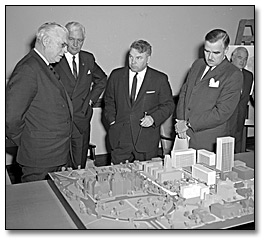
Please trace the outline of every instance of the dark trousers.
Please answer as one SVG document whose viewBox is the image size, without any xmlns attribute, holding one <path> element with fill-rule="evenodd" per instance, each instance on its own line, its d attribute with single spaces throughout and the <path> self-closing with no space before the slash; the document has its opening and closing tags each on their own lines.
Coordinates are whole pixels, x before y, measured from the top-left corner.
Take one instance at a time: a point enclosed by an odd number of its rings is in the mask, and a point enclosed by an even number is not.
<svg viewBox="0 0 270 245">
<path fill-rule="evenodd" d="M 23 183 L 26 182 L 30 182 L 34 181 L 45 180 L 49 178 L 48 173 L 53 172 L 57 172 L 62 170 L 62 167 L 66 167 L 67 165 L 68 164 L 64 164 L 60 166 L 55 166 L 46 168 L 32 167 L 21 165 L 20 166 L 22 170 L 22 173 L 21 180 Z"/>
<path fill-rule="evenodd" d="M 153 158 L 158 156 L 158 149 L 154 149 L 153 151 L 147 152 L 137 152 L 134 146 L 134 143 L 132 137 L 130 125 L 131 124 L 127 123 L 125 124 L 124 124 L 119 138 L 118 145 L 112 150 L 111 155 L 112 161 L 114 164 L 125 163 L 126 161 L 131 162 L 135 160 L 143 161 L 147 160 L 151 160 Z"/>
<path fill-rule="evenodd" d="M 73 160 L 72 168 L 75 169 L 77 169 L 80 164 L 81 168 L 85 168 L 87 157 L 88 150 L 89 146 L 90 134 L 90 124 L 89 127 L 82 133 L 80 133 L 77 127 L 74 124 L 72 135 L 72 139 L 71 144 Z"/>
</svg>

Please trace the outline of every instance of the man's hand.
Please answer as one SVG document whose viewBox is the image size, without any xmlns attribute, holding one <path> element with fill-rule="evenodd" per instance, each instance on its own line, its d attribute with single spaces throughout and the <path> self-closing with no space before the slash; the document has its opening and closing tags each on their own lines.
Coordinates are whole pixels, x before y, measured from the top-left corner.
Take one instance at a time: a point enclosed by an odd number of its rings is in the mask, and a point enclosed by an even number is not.
<svg viewBox="0 0 270 245">
<path fill-rule="evenodd" d="M 154 123 L 154 119 L 149 115 L 148 115 L 144 114 L 146 115 L 139 121 L 141 121 L 140 125 L 143 127 L 151 127 Z"/>
<path fill-rule="evenodd" d="M 186 139 L 187 137 L 186 132 L 188 129 L 187 122 L 184 120 L 177 120 L 176 118 L 175 130 L 178 135 L 178 137 L 182 139 Z"/>
</svg>

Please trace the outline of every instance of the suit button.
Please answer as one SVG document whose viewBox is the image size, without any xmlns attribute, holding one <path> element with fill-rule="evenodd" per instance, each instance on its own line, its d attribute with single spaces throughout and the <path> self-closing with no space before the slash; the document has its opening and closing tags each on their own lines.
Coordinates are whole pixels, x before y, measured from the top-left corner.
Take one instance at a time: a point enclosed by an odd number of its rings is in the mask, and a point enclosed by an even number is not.
<svg viewBox="0 0 270 245">
<path fill-rule="evenodd" d="M 191 108 L 190 107 L 187 108 L 190 112 Z"/>
<path fill-rule="evenodd" d="M 64 108 L 65 106 L 63 103 L 62 107 Z"/>
</svg>

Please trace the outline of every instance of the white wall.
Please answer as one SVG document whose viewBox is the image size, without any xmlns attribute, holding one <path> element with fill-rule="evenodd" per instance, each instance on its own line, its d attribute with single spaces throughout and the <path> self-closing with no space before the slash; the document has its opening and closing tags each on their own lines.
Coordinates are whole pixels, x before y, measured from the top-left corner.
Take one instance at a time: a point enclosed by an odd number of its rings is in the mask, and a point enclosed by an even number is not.
<svg viewBox="0 0 270 245">
<path fill-rule="evenodd" d="M 87 33 L 87 37 L 83 48 L 94 53 L 98 62 L 108 75 L 115 68 L 124 65 L 126 51 L 134 40 L 142 38 L 147 40 L 153 46 L 153 54 L 151 60 L 150 65 L 168 74 L 174 95 L 177 95 L 189 68 L 192 63 L 198 56 L 198 48 L 202 45 L 205 34 L 212 29 L 217 28 L 221 28 L 227 30 L 231 38 L 231 43 L 234 43 L 238 25 L 240 19 L 254 19 L 254 6 L 6 6 L 6 77 L 9 77 L 16 63 L 28 52 L 36 31 L 41 24 L 50 21 L 54 21 L 64 24 L 73 20 L 78 21 L 85 25 Z"/>
<path fill-rule="evenodd" d="M 231 43 L 234 44 L 239 21 L 242 19 L 254 19 L 255 10 L 253 6 L 6 6 L 6 79 L 8 79 L 15 65 L 30 49 L 30 45 L 34 38 L 35 33 L 39 26 L 48 21 L 55 21 L 64 25 L 70 21 L 80 21 L 86 28 L 86 38 L 83 49 L 90 51 L 94 54 L 98 63 L 104 70 L 109 75 L 114 68 L 125 65 L 125 56 L 131 43 L 137 39 L 145 39 L 153 46 L 153 53 L 151 59 L 150 66 L 160 70 L 168 74 L 174 96 L 177 95 L 189 69 L 194 60 L 198 58 L 199 54 L 199 49 L 203 43 L 204 37 L 207 32 L 213 29 L 218 28 L 225 29 L 231 37 Z M 92 126 L 91 141 L 97 145 L 97 154 L 102 154 L 106 153 L 106 146 L 105 141 L 106 134 L 103 126 L 101 123 L 101 109 L 95 109 L 92 121 Z"/>
</svg>

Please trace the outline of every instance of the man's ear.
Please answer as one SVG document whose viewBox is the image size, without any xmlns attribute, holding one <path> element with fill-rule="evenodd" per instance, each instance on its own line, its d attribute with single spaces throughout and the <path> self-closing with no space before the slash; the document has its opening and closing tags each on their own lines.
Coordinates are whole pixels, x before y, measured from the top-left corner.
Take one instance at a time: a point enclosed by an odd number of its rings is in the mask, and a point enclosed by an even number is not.
<svg viewBox="0 0 270 245">
<path fill-rule="evenodd" d="M 226 55 L 229 49 L 229 45 L 224 51 L 224 55 Z"/>
<path fill-rule="evenodd" d="M 44 45 L 45 47 L 48 46 L 51 40 L 49 36 L 47 35 L 45 35 L 42 40 L 43 47 Z"/>
<path fill-rule="evenodd" d="M 150 62 L 151 56 L 148 56 L 147 60 L 147 64 L 151 63 Z"/>
</svg>

